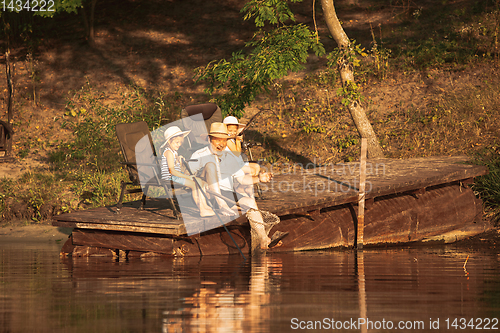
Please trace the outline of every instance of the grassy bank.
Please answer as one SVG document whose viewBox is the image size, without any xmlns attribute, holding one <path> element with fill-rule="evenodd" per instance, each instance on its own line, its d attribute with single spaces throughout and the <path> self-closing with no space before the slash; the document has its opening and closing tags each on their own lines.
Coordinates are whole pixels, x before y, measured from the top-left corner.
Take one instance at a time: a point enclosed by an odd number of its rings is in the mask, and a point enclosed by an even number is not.
<svg viewBox="0 0 500 333">
<path fill-rule="evenodd" d="M 390 158 L 405 158 L 441 155 L 468 155 L 476 163 L 489 166 L 490 174 L 478 179 L 474 189 L 484 200 L 487 214 L 497 221 L 500 210 L 500 89 L 500 66 L 498 41 L 500 21 L 498 1 L 466 1 L 457 5 L 441 6 L 439 11 L 432 7 L 424 10 L 418 7 L 397 11 L 392 23 L 353 31 L 351 36 L 361 42 L 367 53 L 356 70 L 364 105 L 386 156 Z M 119 164 L 122 158 L 114 132 L 116 123 L 144 120 L 152 130 L 180 118 L 180 109 L 187 105 L 207 101 L 209 97 L 201 93 L 201 88 L 180 84 L 175 89 L 158 87 L 152 89 L 131 81 L 105 84 L 88 76 L 80 87 L 59 92 L 58 104 L 36 99 L 35 91 L 44 83 L 36 79 L 35 71 L 25 73 L 27 80 L 19 85 L 15 97 L 16 117 L 13 122 L 16 134 L 14 151 L 18 160 L 41 159 L 45 168 L 33 169 L 16 179 L 5 178 L 0 181 L 0 213 L 3 223 L 42 223 L 55 214 L 116 203 L 120 182 L 128 177 Z M 282 164 L 314 162 L 320 164 L 357 160 L 359 153 L 359 135 L 337 92 L 340 86 L 336 71 L 323 59 L 310 63 L 307 70 L 277 82 L 269 94 L 261 97 L 253 107 L 270 110 L 259 115 L 247 133 L 247 140 L 263 143 L 262 147 L 253 148 L 254 157 L 276 169 Z M 337 11 L 370 13 L 388 9 L 369 4 L 365 7 L 340 7 Z M 124 42 L 124 53 L 137 46 Z M 26 68 L 37 63 L 31 58 L 26 58 Z M 145 68 L 148 72 L 155 71 L 151 64 Z M 192 72 L 194 65 L 182 70 Z M 346 29 L 351 26 L 353 22 L 346 22 Z"/>
</svg>

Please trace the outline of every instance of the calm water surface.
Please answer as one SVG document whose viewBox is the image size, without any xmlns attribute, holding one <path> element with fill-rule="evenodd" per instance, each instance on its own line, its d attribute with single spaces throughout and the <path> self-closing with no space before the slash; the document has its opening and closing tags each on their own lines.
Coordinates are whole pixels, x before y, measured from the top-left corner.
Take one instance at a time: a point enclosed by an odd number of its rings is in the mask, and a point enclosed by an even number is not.
<svg viewBox="0 0 500 333">
<path fill-rule="evenodd" d="M 262 256 L 243 263 L 238 255 L 231 256 L 117 261 L 110 258 L 60 258 L 58 245 L 37 243 L 25 244 L 3 242 L 0 246 L 0 332 L 285 332 L 306 330 L 355 332 L 376 331 L 476 331 L 481 328 L 500 332 L 500 257 L 495 249 L 470 250 L 453 246 L 366 250 L 362 252 L 348 251 L 309 252 Z"/>
</svg>

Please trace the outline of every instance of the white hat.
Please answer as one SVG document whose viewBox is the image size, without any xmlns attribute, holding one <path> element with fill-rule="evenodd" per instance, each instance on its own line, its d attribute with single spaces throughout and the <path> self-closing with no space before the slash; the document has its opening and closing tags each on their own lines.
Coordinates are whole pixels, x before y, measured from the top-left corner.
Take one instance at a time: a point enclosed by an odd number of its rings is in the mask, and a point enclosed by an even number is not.
<svg viewBox="0 0 500 333">
<path fill-rule="evenodd" d="M 177 126 L 172 126 L 165 130 L 164 134 L 165 140 L 165 142 L 161 147 L 165 146 L 168 142 L 171 139 L 178 136 L 186 137 L 191 131 L 192 130 L 185 131 L 181 131 L 181 129 Z"/>
<path fill-rule="evenodd" d="M 242 129 L 246 127 L 246 125 L 245 124 L 241 124 L 239 123 L 237 118 L 233 116 L 227 116 L 223 121 L 224 124 L 229 125 L 237 125 L 238 127 L 238 132 L 242 130 Z"/>
</svg>

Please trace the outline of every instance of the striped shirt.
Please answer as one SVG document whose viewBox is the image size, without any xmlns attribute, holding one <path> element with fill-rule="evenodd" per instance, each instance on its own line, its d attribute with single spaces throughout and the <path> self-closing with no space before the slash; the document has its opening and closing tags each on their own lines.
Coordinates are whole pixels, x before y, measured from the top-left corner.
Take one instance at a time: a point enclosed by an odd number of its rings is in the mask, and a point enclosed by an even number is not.
<svg viewBox="0 0 500 333">
<path fill-rule="evenodd" d="M 179 172 L 183 172 L 181 170 L 180 158 L 179 160 L 177 151 L 173 151 L 171 148 L 167 147 L 162 155 L 161 166 L 161 175 L 162 179 L 167 180 L 171 180 L 172 178 L 168 165 L 166 155 L 167 150 L 173 153 L 175 163 L 174 164 L 174 169 Z"/>
</svg>

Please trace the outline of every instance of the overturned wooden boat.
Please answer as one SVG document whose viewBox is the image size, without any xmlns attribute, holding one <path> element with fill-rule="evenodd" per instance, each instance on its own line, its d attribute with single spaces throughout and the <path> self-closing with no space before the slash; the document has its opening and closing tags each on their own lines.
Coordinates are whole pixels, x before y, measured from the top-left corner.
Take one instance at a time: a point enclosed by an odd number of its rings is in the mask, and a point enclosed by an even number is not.
<svg viewBox="0 0 500 333">
<path fill-rule="evenodd" d="M 364 234 L 364 245 L 384 245 L 431 241 L 451 242 L 484 232 L 489 228 L 489 223 L 483 221 L 482 203 L 470 187 L 476 177 L 487 174 L 487 167 L 468 164 L 466 157 L 432 157 L 402 160 L 390 159 L 370 160 L 367 165 Z M 115 206 L 103 207 L 59 215 L 52 218 L 54 226 L 75 228 L 62 249 L 61 253 L 78 256 L 97 255 L 122 255 L 133 256 L 166 255 L 196 256 L 239 253 L 236 243 L 245 254 L 251 253 L 251 233 L 247 218 L 243 215 L 225 225 L 232 237 L 219 225 L 215 217 L 199 218 L 198 233 L 188 236 L 182 219 L 177 220 L 164 199 L 149 200 L 144 210 L 139 209 L 140 202 L 126 202 L 118 214 Z M 263 198 L 258 201 L 259 208 L 277 214 L 282 221 L 271 229 L 270 236 L 277 230 L 290 232 L 281 246 L 267 250 L 273 252 L 312 250 L 356 246 L 356 240 L 359 173 L 359 163 L 347 163 L 311 168 L 299 168 L 293 165 L 274 177 L 272 183 L 262 184 Z"/>
</svg>

